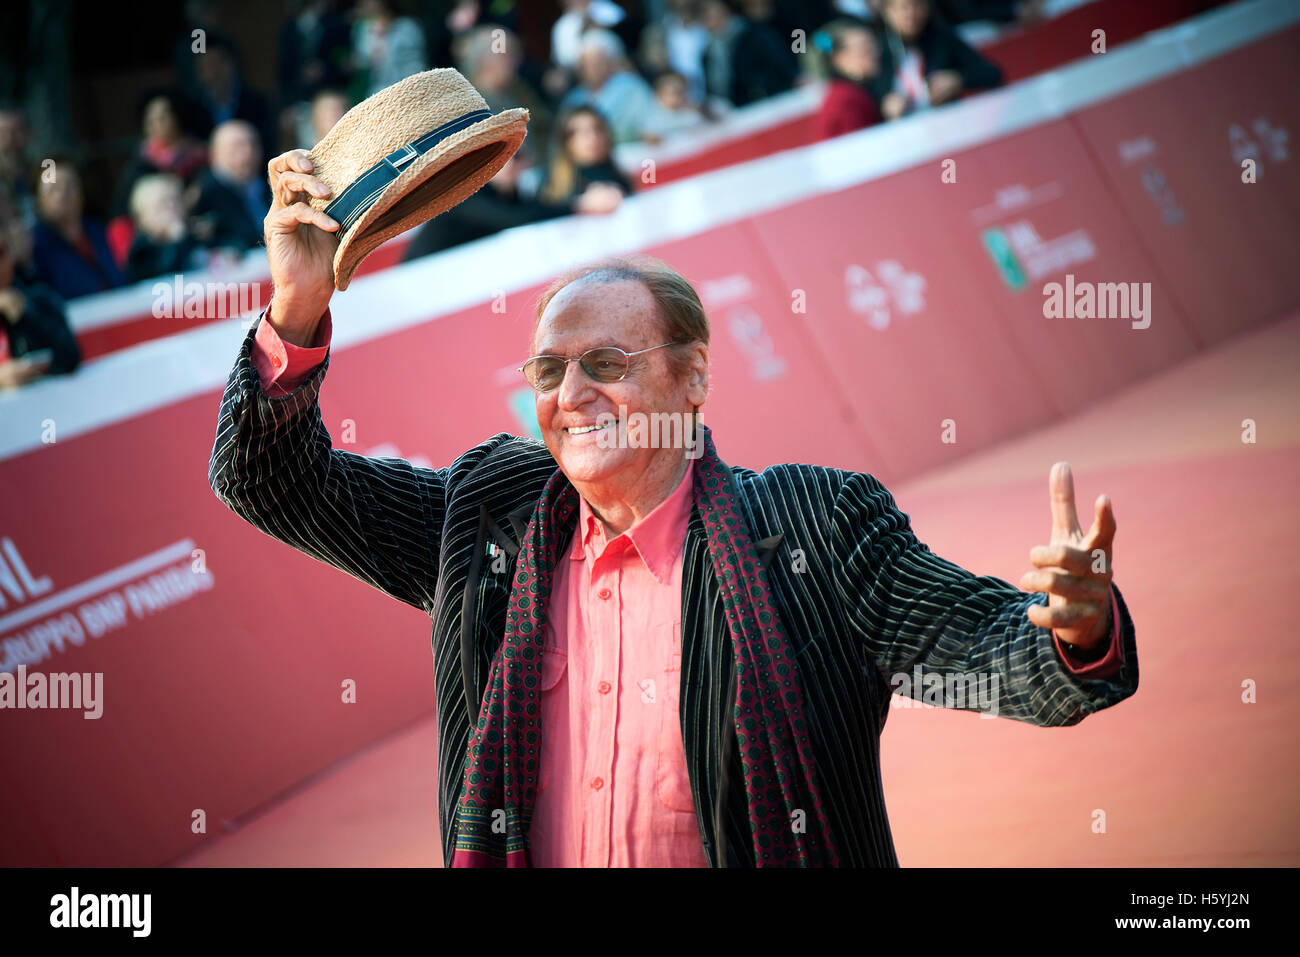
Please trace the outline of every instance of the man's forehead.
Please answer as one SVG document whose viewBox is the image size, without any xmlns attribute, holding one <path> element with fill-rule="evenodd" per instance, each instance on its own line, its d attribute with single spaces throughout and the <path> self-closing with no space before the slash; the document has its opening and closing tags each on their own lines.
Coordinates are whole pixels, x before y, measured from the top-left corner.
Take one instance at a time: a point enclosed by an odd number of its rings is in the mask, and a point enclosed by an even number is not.
<svg viewBox="0 0 1300 957">
<path fill-rule="evenodd" d="M 659 326 L 653 297 L 643 284 L 634 281 L 594 282 L 580 280 L 560 290 L 547 305 L 535 334 L 534 345 L 539 352 L 554 351 L 560 347 L 635 344 L 648 335 L 655 335 Z"/>
</svg>

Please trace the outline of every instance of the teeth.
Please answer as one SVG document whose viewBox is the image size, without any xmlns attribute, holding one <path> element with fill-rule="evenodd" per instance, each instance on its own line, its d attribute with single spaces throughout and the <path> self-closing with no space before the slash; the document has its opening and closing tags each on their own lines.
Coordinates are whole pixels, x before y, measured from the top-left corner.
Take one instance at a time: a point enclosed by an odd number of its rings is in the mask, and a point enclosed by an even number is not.
<svg viewBox="0 0 1300 957">
<path fill-rule="evenodd" d="M 565 430 L 571 434 L 584 434 L 606 428 L 614 423 L 607 423 L 604 425 L 596 425 L 581 427 L 570 427 Z"/>
</svg>

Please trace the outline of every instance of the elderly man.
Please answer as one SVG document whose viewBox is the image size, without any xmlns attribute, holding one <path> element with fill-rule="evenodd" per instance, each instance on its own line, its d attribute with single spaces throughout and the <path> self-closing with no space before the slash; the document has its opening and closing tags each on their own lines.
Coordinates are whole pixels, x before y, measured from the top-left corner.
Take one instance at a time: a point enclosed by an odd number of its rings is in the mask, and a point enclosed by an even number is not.
<svg viewBox="0 0 1300 957">
<path fill-rule="evenodd" d="M 657 261 L 610 261 L 559 278 L 543 297 L 523 373 L 532 386 L 543 441 L 498 433 L 439 470 L 334 450 L 316 401 L 328 363 L 334 221 L 301 200 L 329 194 L 300 150 L 270 164 L 273 204 L 265 223 L 275 300 L 246 338 L 224 394 L 208 477 L 219 499 L 257 528 L 424 611 L 432 618 L 440 750 L 441 827 L 445 858 L 451 866 L 514 865 L 672 866 L 897 865 L 880 779 L 879 740 L 893 690 L 925 674 L 905 690 L 926 701 L 932 678 L 949 688 L 941 703 L 1044 725 L 1069 725 L 1134 693 L 1138 673 L 1133 623 L 1111 579 L 1112 509 L 1104 496 L 1086 536 L 1077 525 L 1068 465 L 1052 469 L 1052 540 L 1032 550 L 1024 593 L 997 578 L 973 576 L 920 544 L 887 490 L 870 475 L 810 465 L 778 465 L 759 473 L 720 462 L 709 429 L 696 420 L 709 386 L 709 326 L 698 296 L 680 275 Z M 670 443 L 633 441 L 633 423 L 655 416 L 682 426 Z M 988 681 L 996 699 L 961 693 Z"/>
<path fill-rule="evenodd" d="M 563 114 L 579 106 L 588 105 L 595 107 L 608 120 L 615 145 L 640 139 L 645 118 L 653 111 L 655 103 L 653 90 L 641 76 L 627 67 L 625 51 L 621 40 L 612 31 L 592 29 L 582 34 L 576 71 L 579 83 L 563 97 L 556 112 Z"/>
<path fill-rule="evenodd" d="M 229 120 L 217 126 L 211 136 L 209 154 L 210 168 L 200 177 L 198 195 L 193 210 L 201 225 L 202 237 L 209 246 L 245 251 L 257 245 L 262 237 L 261 222 L 270 199 L 266 182 L 260 177 L 261 147 L 257 131 L 252 125 L 242 120 Z"/>
</svg>

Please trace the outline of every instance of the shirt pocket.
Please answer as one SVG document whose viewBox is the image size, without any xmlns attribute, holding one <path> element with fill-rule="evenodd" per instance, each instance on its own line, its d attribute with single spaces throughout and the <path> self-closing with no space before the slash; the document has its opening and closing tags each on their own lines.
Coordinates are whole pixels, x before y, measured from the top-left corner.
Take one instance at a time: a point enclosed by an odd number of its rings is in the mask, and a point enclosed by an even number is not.
<svg viewBox="0 0 1300 957">
<path fill-rule="evenodd" d="M 543 708 L 547 708 L 545 698 L 555 693 L 567 670 L 567 652 L 557 649 L 544 647 L 542 653 L 541 688 L 543 699 Z M 540 762 L 538 791 L 546 791 L 549 782 L 551 762 L 544 759 Z"/>
<path fill-rule="evenodd" d="M 558 649 L 545 647 L 542 654 L 541 689 L 544 693 L 553 690 L 565 673 L 567 666 L 567 652 Z"/>
<path fill-rule="evenodd" d="M 661 804 L 670 810 L 682 812 L 693 812 L 695 808 L 686 762 L 681 725 L 679 704 L 681 676 L 680 625 L 672 625 L 672 642 L 658 692 L 661 704 L 655 782 L 656 795 Z"/>
</svg>

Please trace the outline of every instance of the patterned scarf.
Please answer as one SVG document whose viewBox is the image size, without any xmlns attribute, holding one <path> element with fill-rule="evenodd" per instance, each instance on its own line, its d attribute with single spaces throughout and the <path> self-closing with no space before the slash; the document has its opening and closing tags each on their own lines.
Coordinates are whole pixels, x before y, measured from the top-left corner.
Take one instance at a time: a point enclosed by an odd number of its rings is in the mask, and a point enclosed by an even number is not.
<svg viewBox="0 0 1300 957">
<path fill-rule="evenodd" d="M 737 695 L 732 705 L 743 770 L 754 855 L 759 866 L 834 866 L 839 862 L 824 810 L 806 722 L 803 691 L 791 650 L 733 491 L 731 471 L 717 456 L 709 428 L 700 425 L 705 450 L 694 466 L 694 503 L 702 519 L 734 649 Z M 558 468 L 547 482 L 521 543 L 503 641 L 494 658 L 476 726 L 470 738 L 465 773 L 455 824 L 457 831 L 451 867 L 529 866 L 528 835 L 537 789 L 542 738 L 540 681 L 546 606 L 559 553 L 578 506 L 578 493 Z"/>
</svg>

